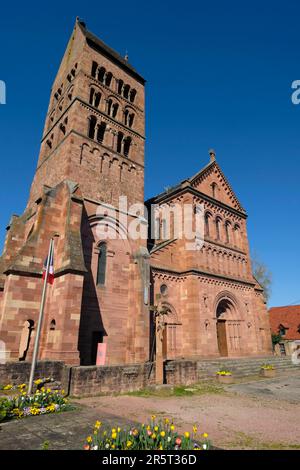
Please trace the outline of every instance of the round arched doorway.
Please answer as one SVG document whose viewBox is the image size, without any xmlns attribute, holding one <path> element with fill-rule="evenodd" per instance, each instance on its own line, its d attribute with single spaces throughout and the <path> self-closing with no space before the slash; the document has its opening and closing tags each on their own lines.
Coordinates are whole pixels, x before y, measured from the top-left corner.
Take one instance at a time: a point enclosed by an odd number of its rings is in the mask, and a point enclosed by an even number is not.
<svg viewBox="0 0 300 470">
<path fill-rule="evenodd" d="M 217 331 L 217 340 L 219 352 L 221 357 L 226 357 L 229 355 L 228 340 L 228 331 L 227 324 L 228 320 L 232 319 L 232 318 L 236 317 L 235 312 L 235 307 L 232 301 L 227 298 L 223 298 L 218 302 L 216 312 L 217 323 L 216 327 Z"/>
<path fill-rule="evenodd" d="M 165 310 L 164 320 L 165 326 L 163 340 L 163 356 L 165 360 L 170 360 L 175 359 L 181 357 L 182 351 L 181 340 L 182 342 L 182 330 L 181 332 L 182 325 L 178 318 L 177 312 L 175 310 L 173 306 L 166 302 L 162 302 L 162 306 Z"/>
</svg>

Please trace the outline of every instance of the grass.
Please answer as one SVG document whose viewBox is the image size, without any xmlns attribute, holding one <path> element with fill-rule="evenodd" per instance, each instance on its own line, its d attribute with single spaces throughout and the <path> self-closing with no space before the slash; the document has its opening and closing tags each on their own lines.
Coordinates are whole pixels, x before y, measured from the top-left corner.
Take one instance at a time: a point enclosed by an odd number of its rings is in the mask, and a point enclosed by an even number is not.
<svg viewBox="0 0 300 470">
<path fill-rule="evenodd" d="M 202 383 L 189 386 L 160 387 L 157 388 L 151 387 L 141 390 L 132 392 L 128 392 L 124 395 L 132 396 L 148 398 L 153 397 L 184 397 L 196 395 L 215 394 L 219 394 L 224 392 L 224 388 L 220 385 L 213 383 Z"/>
<path fill-rule="evenodd" d="M 260 440 L 256 437 L 247 434 L 242 432 L 236 432 L 234 436 L 234 441 L 226 443 L 226 447 L 231 449 L 250 450 L 300 450 L 300 444 L 286 443 L 272 441 L 266 442 Z"/>
</svg>

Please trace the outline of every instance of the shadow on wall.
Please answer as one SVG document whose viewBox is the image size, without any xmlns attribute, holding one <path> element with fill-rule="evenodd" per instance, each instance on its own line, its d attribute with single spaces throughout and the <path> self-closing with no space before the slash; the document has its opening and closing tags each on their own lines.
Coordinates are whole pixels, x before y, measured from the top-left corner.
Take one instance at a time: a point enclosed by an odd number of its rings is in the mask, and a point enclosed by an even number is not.
<svg viewBox="0 0 300 470">
<path fill-rule="evenodd" d="M 80 325 L 79 334 L 78 348 L 80 355 L 80 364 L 83 366 L 95 365 L 97 353 L 98 343 L 103 343 L 103 339 L 107 334 L 104 328 L 94 277 L 92 273 L 92 258 L 95 245 L 95 239 L 89 223 L 87 214 L 85 209 L 83 209 L 82 226 L 81 225 L 82 240 L 85 264 L 88 271 L 85 275 L 84 282 Z"/>
</svg>

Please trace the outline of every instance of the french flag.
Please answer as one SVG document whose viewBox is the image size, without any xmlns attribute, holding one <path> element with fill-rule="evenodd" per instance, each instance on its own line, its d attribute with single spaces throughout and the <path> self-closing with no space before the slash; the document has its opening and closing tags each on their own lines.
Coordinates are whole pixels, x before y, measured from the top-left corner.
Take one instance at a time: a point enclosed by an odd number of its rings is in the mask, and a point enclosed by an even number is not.
<svg viewBox="0 0 300 470">
<path fill-rule="evenodd" d="M 50 258 L 49 271 L 47 281 L 50 285 L 53 285 L 54 283 L 54 260 L 53 251 L 54 251 L 53 249 Z M 48 261 L 48 257 L 47 257 L 44 264 L 43 269 L 43 280 L 45 280 L 46 276 L 47 267 Z"/>
</svg>

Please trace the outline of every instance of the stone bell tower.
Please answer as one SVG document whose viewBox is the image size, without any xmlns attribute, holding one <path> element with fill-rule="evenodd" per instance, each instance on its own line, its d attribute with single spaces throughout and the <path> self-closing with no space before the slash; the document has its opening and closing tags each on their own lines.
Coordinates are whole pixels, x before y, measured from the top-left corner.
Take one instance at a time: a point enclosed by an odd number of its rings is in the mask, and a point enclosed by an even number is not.
<svg viewBox="0 0 300 470">
<path fill-rule="evenodd" d="M 131 240 L 124 222 L 124 215 L 129 222 L 141 220 L 140 211 L 131 208 L 144 203 L 144 164 L 145 120 L 144 115 L 145 81 L 127 61 L 86 29 L 85 24 L 78 18 L 52 87 L 38 162 L 25 212 L 22 216 L 14 216 L 9 225 L 3 254 L 0 261 L 1 289 L 0 339 L 4 342 L 7 360 L 30 360 L 37 321 L 42 284 L 41 273 L 50 238 L 55 236 L 55 283 L 49 288 L 42 336 L 40 358 L 66 361 L 71 364 L 91 365 L 96 363 L 98 343 L 104 343 L 106 352 L 105 365 L 142 362 L 148 359 L 149 317 L 148 311 L 149 257 L 145 240 Z M 113 239 L 99 236 L 98 225 L 114 229 L 117 236 Z M 120 196 L 127 198 L 127 208 L 119 209 Z M 115 207 L 115 221 L 109 216 L 108 210 Z"/>
</svg>

